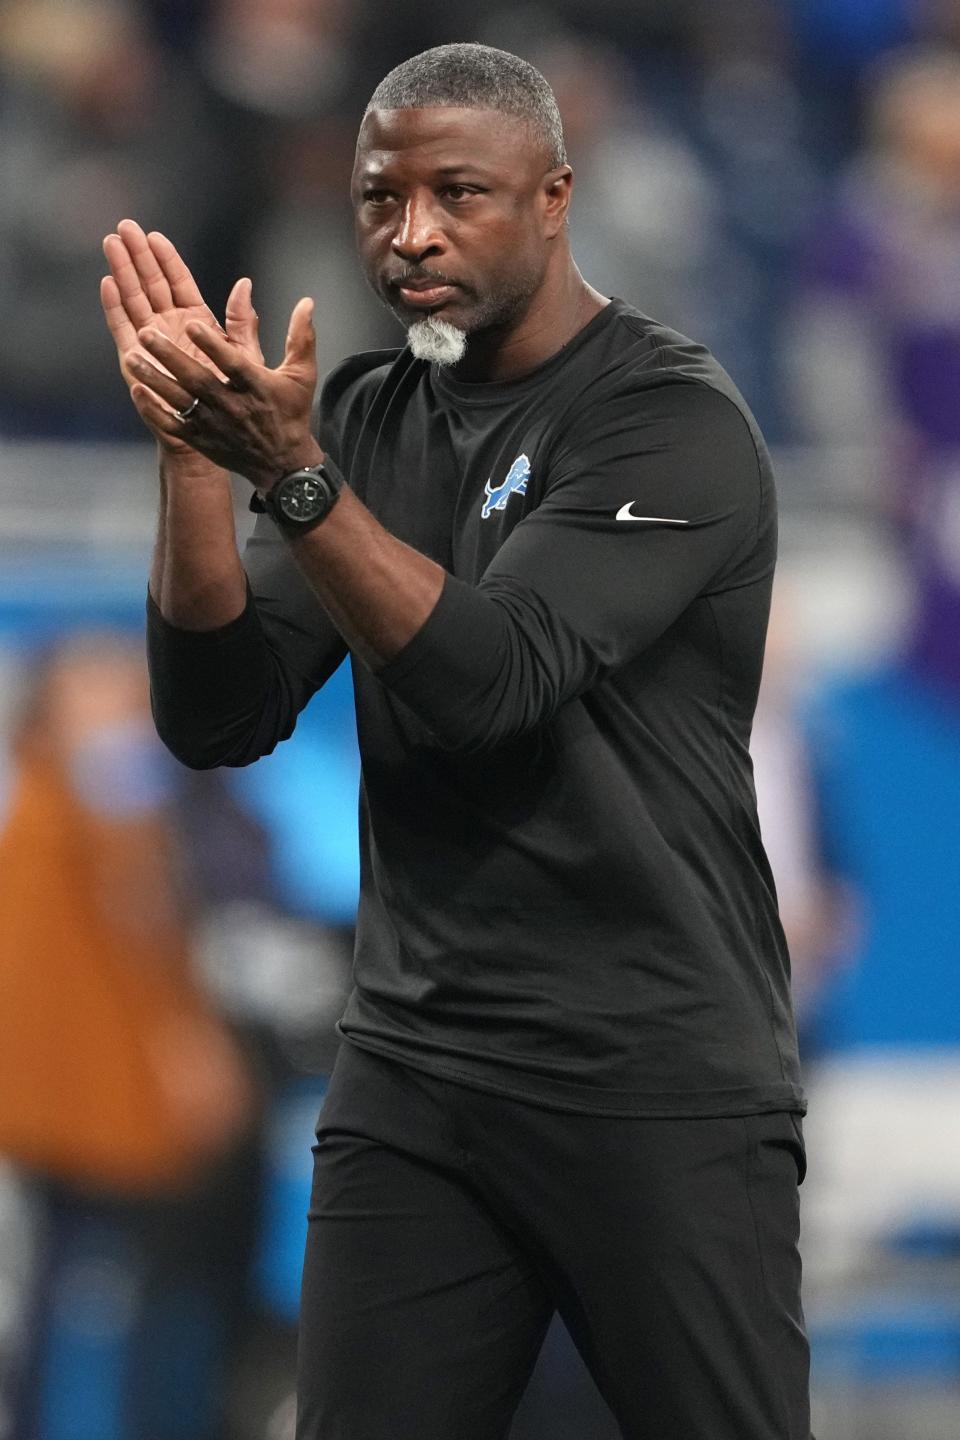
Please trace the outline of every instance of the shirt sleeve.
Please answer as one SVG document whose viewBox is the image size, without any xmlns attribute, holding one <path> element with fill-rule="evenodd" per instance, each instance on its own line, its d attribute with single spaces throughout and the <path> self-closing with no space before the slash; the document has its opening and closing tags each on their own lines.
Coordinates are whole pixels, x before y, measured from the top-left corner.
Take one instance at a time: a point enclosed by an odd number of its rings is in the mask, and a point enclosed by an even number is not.
<svg viewBox="0 0 960 1440">
<path fill-rule="evenodd" d="M 246 609 L 230 624 L 212 632 L 189 632 L 170 625 L 149 597 L 147 635 L 153 709 L 158 731 L 172 753 L 192 768 L 247 765 L 291 735 L 299 712 L 345 657 L 346 647 L 268 516 L 260 514 L 242 557 L 249 582 Z M 315 407 L 314 420 L 322 446 L 346 472 L 366 414 L 385 375 L 403 354 L 396 349 L 351 355 L 326 378 Z"/>
<path fill-rule="evenodd" d="M 299 712 L 346 656 L 346 646 L 293 561 L 268 516 L 261 516 L 243 554 L 249 589 L 244 611 L 224 628 L 201 632 L 182 630 L 166 621 L 152 598 L 148 597 L 147 637 L 153 711 L 158 732 L 173 754 L 192 769 L 245 765 L 270 752 L 292 733 Z"/>
<path fill-rule="evenodd" d="M 700 384 L 673 384 L 614 396 L 584 416 L 578 436 L 555 456 L 541 503 L 517 525 L 475 588 L 449 576 L 432 615 L 406 648 L 378 673 L 382 682 L 415 711 L 447 748 L 484 749 L 525 732 L 550 717 L 563 703 L 643 652 L 701 595 L 767 577 L 773 564 L 775 520 L 771 485 L 745 414 L 721 392 Z"/>
</svg>

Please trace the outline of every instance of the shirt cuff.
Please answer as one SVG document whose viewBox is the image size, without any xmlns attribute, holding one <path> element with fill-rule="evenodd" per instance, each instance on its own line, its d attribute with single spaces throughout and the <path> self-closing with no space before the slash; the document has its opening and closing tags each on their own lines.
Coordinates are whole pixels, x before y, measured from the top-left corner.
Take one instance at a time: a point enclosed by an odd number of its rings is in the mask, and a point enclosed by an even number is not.
<svg viewBox="0 0 960 1440">
<path fill-rule="evenodd" d="M 225 625 L 209 631 L 187 630 L 171 624 L 163 615 L 149 591 L 147 599 L 147 643 L 154 711 L 162 734 L 164 719 L 177 726 L 191 716 L 245 714 L 262 696 L 270 664 L 269 652 L 249 586 L 244 611 Z"/>
</svg>

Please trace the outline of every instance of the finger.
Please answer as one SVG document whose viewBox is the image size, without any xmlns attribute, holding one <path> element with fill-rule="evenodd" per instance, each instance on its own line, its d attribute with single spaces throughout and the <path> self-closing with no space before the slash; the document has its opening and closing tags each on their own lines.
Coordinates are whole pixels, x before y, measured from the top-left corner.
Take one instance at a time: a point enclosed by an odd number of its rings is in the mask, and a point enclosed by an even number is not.
<svg viewBox="0 0 960 1440">
<path fill-rule="evenodd" d="M 148 387 L 150 391 L 165 401 L 173 411 L 184 410 L 193 403 L 194 396 L 172 377 L 159 369 L 138 351 L 132 355 L 128 361 L 129 370 L 136 378 L 139 388 Z"/>
<path fill-rule="evenodd" d="M 151 326 L 138 331 L 138 341 L 145 351 L 158 363 L 160 368 L 168 372 L 191 397 L 205 397 L 215 404 L 219 393 L 224 389 L 224 382 L 212 372 L 210 368 L 189 356 L 174 342 Z"/>
<path fill-rule="evenodd" d="M 119 354 L 125 358 L 137 347 L 137 331 L 124 304 L 115 278 L 111 275 L 102 279 L 100 288 L 101 302 L 108 327 L 115 342 Z"/>
<path fill-rule="evenodd" d="M 123 305 L 133 325 L 139 329 L 153 318 L 154 311 L 151 302 L 143 291 L 138 273 L 125 244 L 119 235 L 114 233 L 107 236 L 103 243 L 103 249 Z"/>
<path fill-rule="evenodd" d="M 260 393 L 255 366 L 236 342 L 201 322 L 194 322 L 187 326 L 187 333 L 193 344 L 211 359 L 236 390 Z"/>
<path fill-rule="evenodd" d="M 184 427 L 182 422 L 152 394 L 150 390 L 136 383 L 131 389 L 131 396 L 142 419 L 153 429 L 173 438 L 184 440 Z"/>
<path fill-rule="evenodd" d="M 159 231 L 151 231 L 146 237 L 150 249 L 165 277 L 175 304 L 182 307 L 204 306 L 203 297 L 190 270 L 171 241 Z"/>
<path fill-rule="evenodd" d="M 306 374 L 315 373 L 316 367 L 315 349 L 316 339 L 313 323 L 314 301 L 307 296 L 298 301 L 292 313 L 286 341 L 284 357 L 281 368 L 297 370 Z"/>
<path fill-rule="evenodd" d="M 170 285 L 148 241 L 145 233 L 138 223 L 128 218 L 120 222 L 117 228 L 119 236 L 125 244 L 140 281 L 143 290 L 155 311 L 160 312 L 173 308 L 173 298 Z"/>
<path fill-rule="evenodd" d="M 264 357 L 259 341 L 259 318 L 252 304 L 252 282 L 246 277 L 236 282 L 227 301 L 225 315 L 227 335 L 258 363 L 264 363 Z"/>
</svg>

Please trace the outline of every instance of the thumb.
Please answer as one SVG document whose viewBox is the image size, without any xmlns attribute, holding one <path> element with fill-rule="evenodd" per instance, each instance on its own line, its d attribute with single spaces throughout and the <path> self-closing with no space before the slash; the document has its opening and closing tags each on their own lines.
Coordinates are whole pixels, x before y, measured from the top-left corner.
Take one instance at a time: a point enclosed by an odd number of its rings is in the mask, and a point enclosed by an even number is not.
<svg viewBox="0 0 960 1440">
<path fill-rule="evenodd" d="M 259 341 L 259 319 L 252 303 L 252 281 L 246 277 L 237 281 L 231 291 L 227 301 L 225 313 L 225 326 L 228 337 L 237 344 L 258 363 L 263 363 L 264 358 Z"/>
<path fill-rule="evenodd" d="M 316 366 L 315 350 L 316 336 L 313 324 L 314 302 L 311 297 L 304 297 L 298 301 L 292 313 L 287 336 L 283 363 L 283 368 L 294 368 L 308 373 L 315 372 Z"/>
</svg>

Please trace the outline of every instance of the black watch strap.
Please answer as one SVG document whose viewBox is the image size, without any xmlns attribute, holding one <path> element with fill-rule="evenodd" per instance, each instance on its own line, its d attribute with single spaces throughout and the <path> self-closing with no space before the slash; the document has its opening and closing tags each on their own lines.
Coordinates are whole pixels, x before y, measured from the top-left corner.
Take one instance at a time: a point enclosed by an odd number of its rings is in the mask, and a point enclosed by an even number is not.
<svg viewBox="0 0 960 1440">
<path fill-rule="evenodd" d="M 344 484 L 343 477 L 332 461 L 326 459 L 320 464 L 301 468 L 286 474 L 263 496 L 255 489 L 248 504 L 251 512 L 268 514 L 281 530 L 289 534 L 304 534 L 322 522 L 333 507 Z"/>
</svg>

